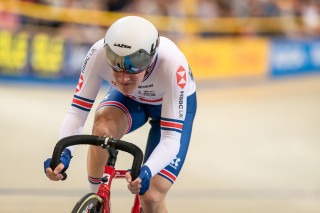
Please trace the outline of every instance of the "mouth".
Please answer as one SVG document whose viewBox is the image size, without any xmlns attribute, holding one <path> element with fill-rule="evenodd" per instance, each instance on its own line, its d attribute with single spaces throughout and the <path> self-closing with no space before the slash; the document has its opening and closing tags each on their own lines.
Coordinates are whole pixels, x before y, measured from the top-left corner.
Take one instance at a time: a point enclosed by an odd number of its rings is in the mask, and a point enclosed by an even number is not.
<svg viewBox="0 0 320 213">
<path fill-rule="evenodd" d="M 124 86 L 128 86 L 132 84 L 133 83 L 119 83 Z"/>
</svg>

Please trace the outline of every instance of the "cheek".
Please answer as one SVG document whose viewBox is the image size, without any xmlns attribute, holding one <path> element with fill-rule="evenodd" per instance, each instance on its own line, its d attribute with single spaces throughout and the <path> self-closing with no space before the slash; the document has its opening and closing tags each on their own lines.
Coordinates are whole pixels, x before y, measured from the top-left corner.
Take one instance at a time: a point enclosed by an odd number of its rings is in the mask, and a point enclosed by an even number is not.
<svg viewBox="0 0 320 213">
<path fill-rule="evenodd" d="M 139 81 L 141 81 L 142 82 L 144 78 L 145 74 L 145 72 L 141 72 L 143 73 L 139 73 L 138 76 Z"/>
<path fill-rule="evenodd" d="M 116 82 L 121 81 L 121 73 L 115 72 L 112 73 L 112 74 Z"/>
<path fill-rule="evenodd" d="M 119 74 L 113 71 L 112 74 L 115 79 L 117 79 L 118 75 Z"/>
<path fill-rule="evenodd" d="M 140 82 L 141 81 L 143 80 L 143 75 L 140 75 L 136 77 L 136 80 Z"/>
</svg>

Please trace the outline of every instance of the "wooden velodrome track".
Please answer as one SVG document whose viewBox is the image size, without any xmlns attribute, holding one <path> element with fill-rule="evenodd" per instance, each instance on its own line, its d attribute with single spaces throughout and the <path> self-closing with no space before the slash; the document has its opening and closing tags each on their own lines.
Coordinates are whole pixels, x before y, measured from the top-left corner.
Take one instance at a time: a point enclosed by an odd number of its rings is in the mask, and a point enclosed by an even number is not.
<svg viewBox="0 0 320 213">
<path fill-rule="evenodd" d="M 198 84 L 198 110 L 193 132 L 192 140 L 185 165 L 168 197 L 168 205 L 170 212 L 176 212 L 261 213 L 316 213 L 320 212 L 320 75 L 313 75 L 250 84 L 215 87 Z M 0 135 L 1 139 L 0 160 L 0 213 L 37 213 L 70 212 L 73 206 L 82 195 L 87 192 L 86 157 L 86 147 L 77 147 L 68 174 L 68 179 L 63 182 L 51 182 L 45 176 L 43 170 L 43 161 L 51 155 L 54 145 L 58 138 L 59 130 L 72 98 L 74 87 L 64 87 L 13 85 L 0 82 Z M 133 196 L 129 194 L 124 180 L 113 180 L 112 200 L 113 212 L 129 212 L 133 201 Z M 124 138 L 135 143 L 143 150 L 149 124 Z M 126 169 L 132 159 L 125 154 L 120 154 L 117 168 Z M 91 112 L 83 133 L 90 134 L 93 116 Z M 94 106 L 96 106 L 106 92 L 102 90 Z"/>
</svg>

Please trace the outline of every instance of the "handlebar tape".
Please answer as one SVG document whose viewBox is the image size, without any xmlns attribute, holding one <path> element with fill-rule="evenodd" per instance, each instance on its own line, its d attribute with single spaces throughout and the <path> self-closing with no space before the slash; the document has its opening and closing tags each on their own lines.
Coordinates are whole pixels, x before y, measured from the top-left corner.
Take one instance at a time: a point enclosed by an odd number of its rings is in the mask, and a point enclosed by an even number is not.
<svg viewBox="0 0 320 213">
<path fill-rule="evenodd" d="M 143 160 L 143 153 L 141 149 L 135 145 L 131 143 L 125 142 L 127 141 L 122 141 L 118 140 L 115 144 L 115 149 L 121 150 L 131 154 L 134 157 L 131 170 L 131 174 L 132 180 L 135 180 L 138 176 L 140 172 L 141 165 Z"/>
</svg>

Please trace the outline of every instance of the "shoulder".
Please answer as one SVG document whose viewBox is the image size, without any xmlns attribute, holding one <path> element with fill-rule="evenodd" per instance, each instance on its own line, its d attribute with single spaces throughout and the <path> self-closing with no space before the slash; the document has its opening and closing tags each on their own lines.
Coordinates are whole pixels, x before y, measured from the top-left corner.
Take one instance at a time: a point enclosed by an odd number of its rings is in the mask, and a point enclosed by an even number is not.
<svg viewBox="0 0 320 213">
<path fill-rule="evenodd" d="M 105 55 L 104 50 L 103 46 L 104 48 L 104 39 L 101 39 L 99 40 L 91 46 L 90 50 L 89 50 L 85 59 L 85 60 L 89 60 L 89 58 L 95 58 L 95 60 L 99 61 L 97 62 L 104 61 Z"/>
<path fill-rule="evenodd" d="M 171 45 L 175 45 L 173 41 L 166 37 L 162 36 L 160 36 L 160 44 L 164 44 L 163 45 L 167 44 Z"/>
<path fill-rule="evenodd" d="M 159 51 L 158 52 L 160 60 L 176 62 L 176 61 L 181 59 L 182 58 L 186 59 L 185 58 L 184 54 L 182 52 L 179 48 L 173 41 L 168 38 L 164 37 L 160 37 Z"/>
<path fill-rule="evenodd" d="M 171 40 L 165 37 L 160 37 L 160 41 L 158 55 L 159 62 L 161 65 L 162 73 L 166 73 L 167 74 L 176 71 L 181 64 L 188 66 L 187 60 L 182 52 L 175 43 Z"/>
<path fill-rule="evenodd" d="M 95 46 L 97 48 L 102 49 L 104 45 L 104 38 L 103 38 L 99 40 L 92 45 Z"/>
<path fill-rule="evenodd" d="M 91 46 L 86 55 L 85 60 L 84 58 L 84 63 L 86 63 L 92 58 L 100 58 L 104 57 L 104 53 L 103 46 L 104 48 L 104 43 L 103 39 L 101 39 L 99 40 Z"/>
<path fill-rule="evenodd" d="M 94 54 L 92 53 L 99 54 L 104 54 L 104 48 L 103 50 L 104 44 L 104 39 L 101 39 L 99 40 L 91 46 L 90 51 L 89 49 L 89 53 Z"/>
<path fill-rule="evenodd" d="M 93 44 L 87 53 L 85 59 L 84 57 L 83 62 L 81 72 L 89 74 L 90 73 L 97 73 L 101 70 L 104 70 L 106 66 L 105 54 L 104 51 L 103 46 L 104 48 L 104 42 L 102 38 L 95 43 Z"/>
<path fill-rule="evenodd" d="M 168 38 L 160 36 L 162 37 L 160 37 L 159 52 L 163 52 L 169 54 L 169 53 L 174 54 L 181 54 L 181 52 L 177 45 L 171 40 Z"/>
</svg>

